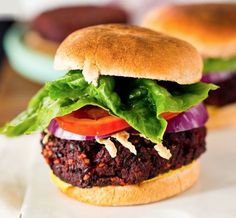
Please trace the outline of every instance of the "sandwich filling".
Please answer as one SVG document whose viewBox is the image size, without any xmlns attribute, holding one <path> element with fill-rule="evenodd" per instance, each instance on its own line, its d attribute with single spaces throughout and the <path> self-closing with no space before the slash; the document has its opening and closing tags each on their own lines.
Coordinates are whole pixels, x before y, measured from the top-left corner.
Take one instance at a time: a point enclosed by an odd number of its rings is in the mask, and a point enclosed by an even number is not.
<svg viewBox="0 0 236 218">
<path fill-rule="evenodd" d="M 127 78 L 107 76 L 100 76 L 97 85 L 89 84 L 84 78 L 81 70 L 73 70 L 60 79 L 46 84 L 31 101 L 27 109 L 16 118 L 1 129 L 1 133 L 11 136 L 32 133 L 36 131 L 42 131 L 42 153 L 54 174 L 64 181 L 75 186 L 86 188 L 95 186 L 118 185 L 136 184 L 154 177 L 158 175 L 190 163 L 201 155 L 205 150 L 205 140 L 206 130 L 204 126 L 208 117 L 206 109 L 202 103 L 207 97 L 209 91 L 218 88 L 214 85 L 201 82 L 189 85 L 182 85 L 172 82 L 160 81 L 147 79 Z"/>
<path fill-rule="evenodd" d="M 220 87 L 220 89 L 219 89 L 214 92 L 210 92 L 208 97 L 205 101 L 206 104 L 218 107 L 222 107 L 231 104 L 236 103 L 236 57 L 231 57 L 233 58 L 228 58 L 222 59 L 218 58 L 213 58 L 205 59 L 204 62 L 204 73 L 202 79 L 203 82 L 209 83 L 213 83 Z"/>
</svg>

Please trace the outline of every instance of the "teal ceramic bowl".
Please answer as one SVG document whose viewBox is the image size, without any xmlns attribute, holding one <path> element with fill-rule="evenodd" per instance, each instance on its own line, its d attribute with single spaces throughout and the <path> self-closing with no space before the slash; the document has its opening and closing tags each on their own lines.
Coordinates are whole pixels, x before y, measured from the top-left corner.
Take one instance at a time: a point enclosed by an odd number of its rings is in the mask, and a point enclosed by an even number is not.
<svg viewBox="0 0 236 218">
<path fill-rule="evenodd" d="M 15 24 L 8 30 L 4 38 L 4 48 L 10 63 L 14 70 L 19 73 L 23 76 L 31 80 L 42 84 L 48 81 L 54 80 L 64 75 L 67 72 L 57 71 L 53 69 L 53 57 L 50 56 L 32 49 L 24 43 L 23 37 L 28 28 L 26 24 Z"/>
</svg>

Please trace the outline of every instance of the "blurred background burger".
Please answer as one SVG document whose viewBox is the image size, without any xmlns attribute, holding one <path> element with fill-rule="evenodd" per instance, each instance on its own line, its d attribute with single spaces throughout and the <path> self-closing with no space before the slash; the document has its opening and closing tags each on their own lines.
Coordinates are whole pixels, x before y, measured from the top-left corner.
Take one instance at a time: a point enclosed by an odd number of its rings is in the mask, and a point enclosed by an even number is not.
<svg viewBox="0 0 236 218">
<path fill-rule="evenodd" d="M 96 5 L 85 5 L 81 6 L 75 5 L 73 6 L 66 6 L 47 10 L 34 17 L 31 22 L 22 24 L 16 24 L 7 32 L 4 43 L 6 52 L 11 64 L 15 70 L 31 80 L 43 83 L 62 76 L 65 72 L 57 73 L 54 76 L 50 73 L 53 72 L 52 63 L 53 57 L 60 42 L 62 42 L 65 37 L 75 30 L 85 27 L 93 25 L 111 23 L 128 23 L 128 16 L 125 10 L 118 6 L 112 5 L 94 6 Z M 11 48 L 14 44 L 14 49 Z"/>
<path fill-rule="evenodd" d="M 205 102 L 208 106 L 211 119 L 209 120 L 208 127 L 213 128 L 234 125 L 236 124 L 236 117 L 234 112 L 236 111 L 236 4 L 232 3 L 210 3 L 206 4 L 180 4 L 170 5 L 154 9 L 145 16 L 143 21 L 143 25 L 152 29 L 166 33 L 185 40 L 195 46 L 201 54 L 204 60 L 204 74 L 201 81 L 208 82 L 217 84 L 221 88 L 214 92 L 210 93 L 210 97 Z"/>
</svg>

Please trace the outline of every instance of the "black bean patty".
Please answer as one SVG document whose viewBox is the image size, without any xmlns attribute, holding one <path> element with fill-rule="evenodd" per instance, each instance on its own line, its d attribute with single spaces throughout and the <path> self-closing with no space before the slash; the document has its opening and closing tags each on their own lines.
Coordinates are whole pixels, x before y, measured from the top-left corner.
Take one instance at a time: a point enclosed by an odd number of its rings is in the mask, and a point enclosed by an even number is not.
<svg viewBox="0 0 236 218">
<path fill-rule="evenodd" d="M 129 140 L 136 147 L 137 155 L 135 155 L 122 145 L 115 139 L 111 138 L 118 150 L 116 158 L 112 158 L 104 146 L 94 141 L 79 141 L 59 139 L 52 135 L 49 138 L 47 143 L 43 144 L 41 140 L 42 148 L 42 153 L 54 174 L 62 180 L 74 186 L 85 188 L 96 186 L 118 185 L 135 184 L 154 177 L 160 174 L 168 171 L 172 169 L 176 169 L 188 164 L 199 157 L 205 150 L 205 144 L 206 128 L 202 127 L 187 131 L 175 133 L 166 133 L 164 136 L 163 144 L 171 151 L 172 157 L 168 160 L 161 158 L 154 148 L 154 144 L 150 141 L 135 134 L 130 134 Z M 44 131 L 41 136 L 44 137 L 46 133 Z"/>
<path fill-rule="evenodd" d="M 219 89 L 212 91 L 210 91 L 209 96 L 205 101 L 205 103 L 210 105 L 217 106 L 221 107 L 229 104 L 234 103 L 236 102 L 236 73 L 233 77 L 228 79 L 221 82 L 216 83 L 214 83 L 220 87 Z"/>
</svg>

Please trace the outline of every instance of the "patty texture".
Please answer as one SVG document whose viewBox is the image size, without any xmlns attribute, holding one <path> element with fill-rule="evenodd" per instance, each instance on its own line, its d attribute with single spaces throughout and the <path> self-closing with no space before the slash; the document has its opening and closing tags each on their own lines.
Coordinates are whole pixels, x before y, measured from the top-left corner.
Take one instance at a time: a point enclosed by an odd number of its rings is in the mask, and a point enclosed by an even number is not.
<svg viewBox="0 0 236 218">
<path fill-rule="evenodd" d="M 220 87 L 219 89 L 212 91 L 209 92 L 209 97 L 204 101 L 206 104 L 221 107 L 236 102 L 236 74 L 235 72 L 234 76 L 228 79 L 221 82 L 216 83 L 214 83 Z"/>
<path fill-rule="evenodd" d="M 96 186 L 121 185 L 137 184 L 173 169 L 176 169 L 188 164 L 199 157 L 205 150 L 205 144 L 206 128 L 202 127 L 186 131 L 175 133 L 166 133 L 164 136 L 163 145 L 170 149 L 172 156 L 169 160 L 162 158 L 154 148 L 154 144 L 150 141 L 136 134 L 130 133 L 129 141 L 134 145 L 137 151 L 137 155 L 132 153 L 115 139 L 111 138 L 117 149 L 117 154 L 115 158 L 112 158 L 106 149 L 105 146 L 98 143 L 94 140 L 90 141 L 77 141 L 61 139 L 54 136 L 50 135 L 46 143 L 41 142 L 42 146 L 42 153 L 54 174 L 62 180 L 74 186 L 85 188 Z M 47 134 L 43 131 L 42 138 Z"/>
</svg>

